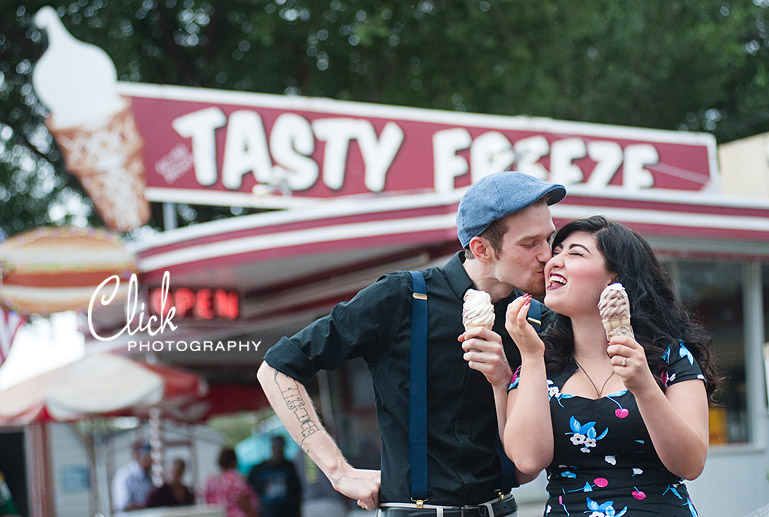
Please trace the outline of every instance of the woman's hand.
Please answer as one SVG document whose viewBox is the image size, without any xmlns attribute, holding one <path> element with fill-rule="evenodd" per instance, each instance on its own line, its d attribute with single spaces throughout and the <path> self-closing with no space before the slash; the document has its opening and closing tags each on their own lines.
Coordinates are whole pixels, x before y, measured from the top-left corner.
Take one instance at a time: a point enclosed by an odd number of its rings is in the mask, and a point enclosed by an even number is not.
<svg viewBox="0 0 769 517">
<path fill-rule="evenodd" d="M 531 303 L 531 295 L 526 294 L 517 298 L 509 304 L 506 313 L 505 327 L 508 332 L 520 350 L 522 357 L 527 356 L 534 356 L 543 357 L 545 348 L 544 344 L 527 320 L 528 311 Z"/>
<path fill-rule="evenodd" d="M 649 368 L 644 348 L 636 340 L 628 336 L 613 336 L 610 341 L 607 350 L 615 373 L 621 377 L 627 389 L 635 394 L 645 389 L 658 388 Z"/>
</svg>

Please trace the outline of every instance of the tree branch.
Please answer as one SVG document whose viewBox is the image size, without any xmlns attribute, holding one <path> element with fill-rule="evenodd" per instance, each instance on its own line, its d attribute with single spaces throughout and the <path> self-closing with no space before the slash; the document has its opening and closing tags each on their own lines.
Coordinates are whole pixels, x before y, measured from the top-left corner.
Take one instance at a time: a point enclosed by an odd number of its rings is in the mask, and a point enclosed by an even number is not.
<svg viewBox="0 0 769 517">
<path fill-rule="evenodd" d="M 174 41 L 174 32 L 176 28 L 167 9 L 161 5 L 157 6 L 158 17 L 162 34 L 161 40 L 164 48 L 174 64 L 178 82 L 182 82 L 186 79 L 193 83 L 201 84 L 194 67 L 184 52 Z"/>
</svg>

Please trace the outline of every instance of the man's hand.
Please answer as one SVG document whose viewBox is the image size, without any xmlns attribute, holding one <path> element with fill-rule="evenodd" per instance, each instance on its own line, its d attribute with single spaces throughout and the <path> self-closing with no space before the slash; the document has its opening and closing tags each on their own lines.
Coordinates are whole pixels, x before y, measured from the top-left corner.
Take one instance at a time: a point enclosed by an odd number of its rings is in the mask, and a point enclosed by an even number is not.
<svg viewBox="0 0 769 517">
<path fill-rule="evenodd" d="M 366 510 L 376 510 L 379 500 L 379 490 L 381 483 L 381 472 L 377 470 L 355 469 L 351 467 L 346 469 L 343 475 L 334 479 L 330 479 L 335 490 L 344 495 L 357 501 L 358 506 Z"/>
<path fill-rule="evenodd" d="M 469 367 L 482 373 L 492 386 L 500 386 L 507 387 L 512 376 L 512 372 L 504 352 L 501 337 L 496 333 L 483 327 L 476 327 L 460 335 L 458 339 L 462 343 L 462 347 L 465 352 L 463 357 L 468 363 Z"/>
</svg>

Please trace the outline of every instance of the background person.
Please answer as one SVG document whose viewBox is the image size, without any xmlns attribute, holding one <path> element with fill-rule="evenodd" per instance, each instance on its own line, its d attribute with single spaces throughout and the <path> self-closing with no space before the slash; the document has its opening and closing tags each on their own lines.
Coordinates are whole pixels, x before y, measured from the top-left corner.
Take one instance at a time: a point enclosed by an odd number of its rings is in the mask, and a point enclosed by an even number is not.
<svg viewBox="0 0 769 517">
<path fill-rule="evenodd" d="M 532 476 L 547 468 L 549 497 L 545 513 L 552 516 L 589 514 L 595 517 L 646 514 L 687 517 L 697 516 L 682 478 L 695 479 L 704 469 L 708 446 L 708 400 L 718 381 L 707 346 L 709 337 L 693 322 L 673 292 L 667 276 L 647 242 L 636 232 L 600 216 L 567 223 L 554 237 L 552 258 L 544 269 L 548 280 L 545 303 L 559 315 L 541 340 L 526 323 L 525 316 L 530 297 L 522 296 L 509 305 L 506 326 L 520 348 L 523 362 L 512 383 L 508 401 L 508 417 L 504 431 L 505 449 L 520 471 Z M 628 292 L 634 336 L 613 336 L 608 344 L 597 302 L 606 285 L 620 282 Z"/>
<path fill-rule="evenodd" d="M 300 517 L 302 497 L 300 481 L 293 463 L 287 460 L 284 453 L 285 445 L 285 440 L 282 436 L 276 435 L 271 438 L 271 458 L 253 467 L 248 476 L 248 481 L 260 497 L 262 517 Z"/>
<path fill-rule="evenodd" d="M 153 507 L 174 506 L 182 506 L 193 505 L 195 502 L 195 497 L 190 488 L 183 484 L 182 481 L 186 468 L 186 464 L 183 459 L 177 458 L 171 464 L 169 479 L 160 486 L 156 488 L 149 494 L 146 505 L 149 508 Z"/>
<path fill-rule="evenodd" d="M 149 445 L 140 445 L 135 448 L 135 458 L 132 462 L 118 470 L 113 480 L 112 488 L 113 508 L 117 511 L 123 511 L 144 508 L 149 494 L 155 489 L 151 475 L 151 460 L 150 453 L 151 449 Z"/>
<path fill-rule="evenodd" d="M 464 505 L 477 506 L 493 499 L 497 505 L 496 515 L 511 515 L 515 507 L 510 498 L 500 502 L 497 491 L 503 488 L 502 471 L 496 448 L 499 429 L 494 399 L 505 396 L 512 372 L 508 360 L 517 367 L 518 357 L 515 345 L 504 330 L 504 312 L 516 288 L 543 295 L 544 265 L 550 257 L 549 239 L 554 229 L 549 207 L 565 196 L 564 186 L 550 184 L 525 174 L 507 171 L 484 177 L 469 188 L 461 200 L 457 215 L 457 230 L 462 250 L 444 266 L 424 270 L 428 297 L 427 390 L 429 504 L 447 506 L 454 514 Z M 386 275 L 292 337 L 282 339 L 268 351 L 257 375 L 270 403 L 291 435 L 326 475 L 337 491 L 355 500 L 363 508 L 372 510 L 383 502 L 382 515 L 401 515 L 412 507 L 409 480 L 408 395 L 412 297 L 410 273 L 401 271 Z M 320 369 L 334 369 L 355 356 L 364 358 L 371 373 L 382 440 L 382 471 L 356 469 L 350 465 L 331 436 L 320 423 L 304 384 Z M 462 324 L 463 296 L 470 287 L 490 293 L 497 314 L 495 332 L 480 328 L 466 334 Z"/>
<path fill-rule="evenodd" d="M 295 466 L 302 488 L 302 504 L 301 513 L 302 517 L 333 516 L 342 516 L 346 514 L 347 506 L 345 498 L 335 490 L 330 482 L 314 462 L 304 453 L 300 450 L 294 461 Z"/>
<path fill-rule="evenodd" d="M 237 457 L 234 450 L 230 448 L 222 448 L 217 462 L 220 469 L 220 473 L 209 478 L 206 483 L 204 491 L 204 499 L 207 504 L 216 505 L 225 508 L 227 517 L 260 517 L 258 496 L 237 470 Z"/>
</svg>

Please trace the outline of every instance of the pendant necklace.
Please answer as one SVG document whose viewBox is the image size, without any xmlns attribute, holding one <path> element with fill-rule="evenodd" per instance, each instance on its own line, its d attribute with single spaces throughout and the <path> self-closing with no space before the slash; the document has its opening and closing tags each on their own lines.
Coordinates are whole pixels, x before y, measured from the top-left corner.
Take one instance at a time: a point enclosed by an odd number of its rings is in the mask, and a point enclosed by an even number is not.
<svg viewBox="0 0 769 517">
<path fill-rule="evenodd" d="M 601 389 L 599 390 L 596 385 L 586 371 L 576 359 L 575 357 L 574 360 L 579 368 L 585 375 L 591 384 L 594 388 L 599 399 L 602 397 L 602 393 L 606 386 L 608 382 L 613 376 L 615 372 L 613 370 L 612 372 L 603 384 Z"/>
</svg>

